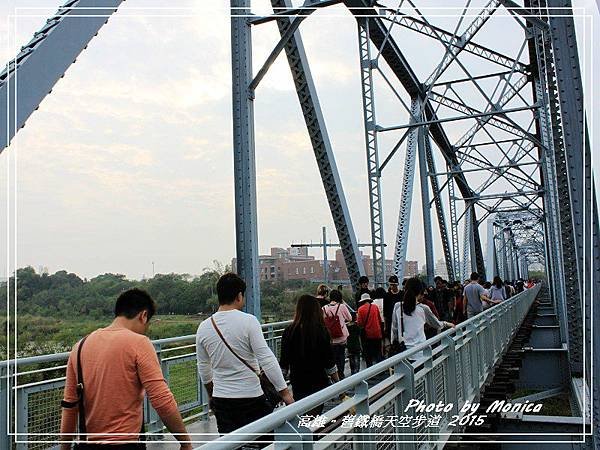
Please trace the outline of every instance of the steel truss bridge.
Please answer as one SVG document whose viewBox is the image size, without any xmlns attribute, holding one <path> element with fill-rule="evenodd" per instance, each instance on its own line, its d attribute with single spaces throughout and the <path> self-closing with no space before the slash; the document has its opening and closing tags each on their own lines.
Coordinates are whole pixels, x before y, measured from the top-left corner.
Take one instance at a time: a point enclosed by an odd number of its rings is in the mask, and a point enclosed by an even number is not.
<svg viewBox="0 0 600 450">
<path fill-rule="evenodd" d="M 356 21 L 363 114 L 375 284 L 382 285 L 386 281 L 383 209 L 381 181 L 390 160 L 403 152 L 404 160 L 394 252 L 394 273 L 402 278 L 407 251 L 415 177 L 418 168 L 423 228 L 422 232 L 428 279 L 434 278 L 434 228 L 438 229 L 449 280 L 464 280 L 473 269 L 490 279 L 496 273 L 505 279 L 526 278 L 533 263 L 543 265 L 547 278 L 546 314 L 555 318 L 544 326 L 553 351 L 543 352 L 542 361 L 561 368 L 560 386 L 578 386 L 582 398 L 598 398 L 597 386 L 591 386 L 593 362 L 600 362 L 592 348 L 600 335 L 592 332 L 598 322 L 598 312 L 593 312 L 592 301 L 600 290 L 600 236 L 582 81 L 572 9 L 570 0 L 490 0 L 484 3 L 468 0 L 451 27 L 441 26 L 419 0 L 308 0 L 297 6 L 286 0 L 271 0 L 272 14 L 254 14 L 250 0 L 231 0 L 231 25 L 235 206 L 238 272 L 248 282 L 247 309 L 260 318 L 260 305 L 254 126 L 254 107 L 258 87 L 274 61 L 282 54 L 287 59 L 352 285 L 364 272 L 348 206 L 301 35 L 301 23 L 325 8 L 345 8 Z M 119 7 L 123 0 L 68 0 L 0 72 L 0 151 L 4 150 L 70 66 Z M 266 59 L 255 71 L 252 56 L 252 29 L 274 22 L 281 36 Z M 439 60 L 430 61 L 427 75 L 422 77 L 403 52 L 407 36 L 438 50 Z M 594 438 L 584 445 L 598 445 L 598 404 L 580 413 L 583 422 L 590 422 Z M 486 29 L 501 17 L 507 31 L 502 39 L 485 39 Z M 509 334 L 513 336 L 527 312 L 519 306 Z M 376 109 L 376 102 L 395 102 L 394 114 Z M 500 346 L 489 361 L 487 376 L 506 348 Z M 482 225 L 487 225 L 487 262 L 481 237 Z M 13 400 L 16 385 L 2 394 Z M 2 423 L 0 433 L 9 434 L 8 423 Z M 435 385 L 427 381 L 423 388 L 428 392 Z M 370 397 L 364 384 L 361 398 Z M 401 381 L 394 374 L 389 385 Z M 10 380 L 10 363 L 4 375 Z M 406 370 L 395 365 L 395 374 Z"/>
</svg>

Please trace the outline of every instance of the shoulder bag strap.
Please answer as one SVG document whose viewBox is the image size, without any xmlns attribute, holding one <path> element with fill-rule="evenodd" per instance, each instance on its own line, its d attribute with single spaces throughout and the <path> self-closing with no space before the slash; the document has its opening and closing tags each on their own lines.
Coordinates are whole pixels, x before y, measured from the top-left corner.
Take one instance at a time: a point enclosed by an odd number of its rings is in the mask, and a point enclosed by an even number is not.
<svg viewBox="0 0 600 450">
<path fill-rule="evenodd" d="M 232 354 L 245 365 L 258 377 L 259 375 L 258 373 L 251 365 L 238 355 L 228 343 L 225 339 L 220 330 L 216 324 L 213 317 L 211 316 L 210 320 L 211 320 L 212 325 L 215 330 L 220 338 Z"/>
<path fill-rule="evenodd" d="M 78 424 L 80 439 L 87 440 L 86 431 L 85 415 L 84 402 L 84 384 L 81 361 L 81 350 L 85 341 L 88 336 L 85 336 L 80 342 L 78 347 L 77 354 L 77 382 L 78 404 L 79 404 L 78 411 Z"/>
<path fill-rule="evenodd" d="M 341 304 L 338 304 L 338 306 L 336 310 L 334 315 L 337 316 L 340 308 Z"/>
<path fill-rule="evenodd" d="M 369 318 L 372 305 L 373 304 L 369 304 L 368 312 L 365 320 L 365 328 L 366 328 L 368 324 L 368 320 Z"/>
</svg>

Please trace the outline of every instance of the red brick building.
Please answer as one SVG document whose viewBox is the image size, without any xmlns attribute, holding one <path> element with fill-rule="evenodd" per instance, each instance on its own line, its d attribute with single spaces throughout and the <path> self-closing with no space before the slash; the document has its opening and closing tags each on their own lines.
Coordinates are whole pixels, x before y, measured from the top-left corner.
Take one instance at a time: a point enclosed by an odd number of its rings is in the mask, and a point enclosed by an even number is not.
<svg viewBox="0 0 600 450">
<path fill-rule="evenodd" d="M 317 282 L 322 282 L 325 278 L 323 267 L 324 261 L 316 259 L 312 256 L 308 256 L 308 248 L 284 248 L 272 247 L 269 255 L 260 255 L 260 281 L 267 281 L 303 280 Z M 349 278 L 341 249 L 337 249 L 334 260 L 328 260 L 328 281 L 332 283 L 349 284 Z M 405 268 L 405 278 L 418 275 L 418 261 L 406 261 Z M 373 265 L 371 256 L 360 254 L 367 276 L 373 278 Z M 390 275 L 393 271 L 393 260 L 386 260 L 386 273 Z M 235 257 L 232 261 L 232 269 L 235 273 L 237 267 Z"/>
</svg>

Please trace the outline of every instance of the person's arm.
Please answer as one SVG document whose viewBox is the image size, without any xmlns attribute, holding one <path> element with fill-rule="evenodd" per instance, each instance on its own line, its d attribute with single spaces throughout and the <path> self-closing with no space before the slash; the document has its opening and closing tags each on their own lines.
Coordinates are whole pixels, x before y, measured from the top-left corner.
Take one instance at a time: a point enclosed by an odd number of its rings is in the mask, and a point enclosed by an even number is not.
<svg viewBox="0 0 600 450">
<path fill-rule="evenodd" d="M 260 324 L 255 316 L 251 316 L 248 326 L 248 331 L 250 346 L 254 354 L 257 358 L 259 365 L 280 395 L 282 399 L 287 405 L 291 404 L 294 400 L 288 388 L 282 373 L 279 363 L 271 350 L 268 346 L 264 338 Z"/>
<path fill-rule="evenodd" d="M 486 291 L 483 287 L 479 286 L 478 292 L 479 290 L 480 299 L 487 302 L 491 302 L 491 300 L 487 294 L 486 296 Z"/>
<path fill-rule="evenodd" d="M 279 363 L 285 380 L 287 377 L 290 365 L 290 360 L 289 356 L 291 353 L 289 341 L 289 332 L 287 327 L 283 332 L 281 342 L 280 359 Z"/>
<path fill-rule="evenodd" d="M 191 439 L 187 432 L 173 395 L 170 390 L 163 376 L 159 362 L 154 348 L 148 338 L 145 338 L 140 341 L 136 356 L 136 365 L 138 376 L 153 407 L 167 428 L 179 442 L 182 449 L 191 450 Z"/>
<path fill-rule="evenodd" d="M 394 308 L 392 314 L 391 334 L 390 336 L 391 342 L 399 341 L 399 340 L 398 336 L 397 338 L 399 325 L 398 322 L 399 322 L 397 313 L 401 303 L 397 302 L 394 306 Z"/>
<path fill-rule="evenodd" d="M 455 326 L 452 323 L 438 320 L 431 310 L 427 305 L 421 304 L 425 314 L 426 323 L 430 326 L 440 331 L 444 326 L 451 327 Z"/>
<path fill-rule="evenodd" d="M 358 326 L 362 328 L 365 324 L 364 325 L 365 316 L 363 315 L 364 313 L 364 308 L 361 309 L 360 306 L 357 310 L 356 317 L 356 322 Z"/>
<path fill-rule="evenodd" d="M 201 338 L 199 334 L 197 334 L 196 339 L 196 356 L 197 362 L 198 372 L 200 379 L 206 390 L 208 395 L 208 402 L 210 407 L 212 401 L 213 388 L 212 375 L 212 368 L 210 358 L 204 346 L 201 342 Z"/>
<path fill-rule="evenodd" d="M 78 412 L 78 406 L 68 408 L 66 407 L 62 407 L 61 422 L 61 426 L 60 430 L 61 434 L 61 450 L 70 450 L 76 431 Z M 77 402 L 78 398 L 76 386 L 77 386 L 75 365 L 74 360 L 76 360 L 76 350 L 73 348 L 68 360 L 66 372 L 66 378 L 63 397 L 64 401 L 69 404 L 73 404 Z"/>
<path fill-rule="evenodd" d="M 342 311 L 342 316 L 343 320 L 347 323 L 352 321 L 352 317 L 348 308 L 345 304 L 342 304 L 341 313 Z"/>
</svg>

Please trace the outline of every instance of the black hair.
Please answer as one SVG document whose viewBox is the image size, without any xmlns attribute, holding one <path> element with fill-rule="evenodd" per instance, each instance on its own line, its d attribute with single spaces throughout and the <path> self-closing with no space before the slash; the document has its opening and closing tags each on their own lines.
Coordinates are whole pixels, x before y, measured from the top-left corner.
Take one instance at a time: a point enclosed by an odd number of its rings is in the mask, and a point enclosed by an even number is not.
<svg viewBox="0 0 600 450">
<path fill-rule="evenodd" d="M 443 280 L 441 276 L 436 276 L 433 281 L 435 282 L 442 281 L 443 283 Z"/>
<path fill-rule="evenodd" d="M 138 288 L 133 288 L 121 293 L 117 299 L 114 311 L 115 317 L 123 316 L 128 319 L 132 319 L 145 309 L 148 313 L 148 321 L 156 312 L 156 303 L 146 291 Z"/>
<path fill-rule="evenodd" d="M 418 278 L 414 277 L 407 280 L 405 286 L 403 301 L 403 305 L 402 305 L 404 313 L 411 316 L 416 307 L 416 302 L 417 296 L 423 292 L 424 286 L 422 282 Z"/>
<path fill-rule="evenodd" d="M 329 299 L 338 303 L 342 303 L 343 301 L 342 293 L 338 290 L 332 290 L 329 294 Z"/>
<path fill-rule="evenodd" d="M 219 304 L 224 305 L 232 304 L 240 293 L 244 296 L 246 288 L 246 282 L 237 275 L 233 273 L 226 273 L 219 278 L 216 286 Z"/>
<path fill-rule="evenodd" d="M 474 281 L 479 280 L 479 274 L 476 272 L 472 272 L 471 276 L 470 277 L 471 280 Z"/>
<path fill-rule="evenodd" d="M 360 277 L 358 281 L 359 284 L 368 283 L 369 283 L 369 279 L 368 277 L 363 275 L 363 276 Z"/>
<path fill-rule="evenodd" d="M 496 288 L 502 288 L 502 283 L 503 285 L 501 278 L 499 276 L 495 276 L 493 280 L 493 283 Z"/>
<path fill-rule="evenodd" d="M 384 298 L 386 295 L 386 291 L 383 287 L 380 287 L 376 288 L 373 294 L 373 298 L 380 299 L 380 298 Z"/>
<path fill-rule="evenodd" d="M 297 301 L 295 315 L 292 323 L 289 327 L 290 336 L 296 335 L 300 345 L 299 352 L 300 356 L 306 358 L 310 357 L 309 353 L 318 347 L 318 343 L 324 339 L 329 340 L 329 333 L 325 325 L 323 317 L 323 312 L 317 298 L 306 294 L 299 297 Z"/>
</svg>

